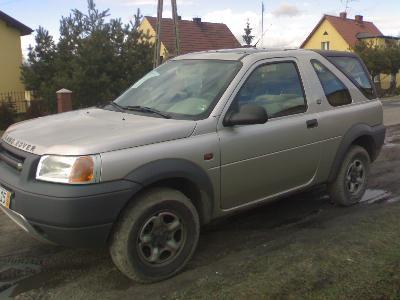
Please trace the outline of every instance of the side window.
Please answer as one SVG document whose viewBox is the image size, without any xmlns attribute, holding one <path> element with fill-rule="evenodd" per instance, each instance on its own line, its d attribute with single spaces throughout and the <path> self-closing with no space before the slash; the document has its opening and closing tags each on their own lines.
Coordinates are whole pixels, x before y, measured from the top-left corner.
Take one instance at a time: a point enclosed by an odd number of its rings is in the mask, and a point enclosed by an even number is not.
<svg viewBox="0 0 400 300">
<path fill-rule="evenodd" d="M 339 57 L 333 56 L 335 57 L 328 57 L 328 59 L 340 69 L 364 94 L 364 95 L 370 99 L 375 98 L 375 92 L 372 86 L 369 75 L 365 70 L 358 58 L 352 57 L 345 57 L 337 56 Z"/>
<path fill-rule="evenodd" d="M 323 64 L 316 60 L 312 60 L 311 63 L 314 69 L 317 74 L 322 86 L 328 101 L 332 106 L 340 106 L 352 103 L 351 95 L 345 85 L 330 71 L 326 68 Z"/>
<path fill-rule="evenodd" d="M 300 78 L 295 63 L 291 62 L 283 62 L 279 63 L 267 64 L 259 67 L 252 73 L 237 95 L 233 104 L 233 108 L 237 110 L 244 104 L 255 104 L 264 107 L 267 112 L 269 118 L 279 117 L 294 114 L 305 112 L 307 108 L 305 96 Z"/>
</svg>

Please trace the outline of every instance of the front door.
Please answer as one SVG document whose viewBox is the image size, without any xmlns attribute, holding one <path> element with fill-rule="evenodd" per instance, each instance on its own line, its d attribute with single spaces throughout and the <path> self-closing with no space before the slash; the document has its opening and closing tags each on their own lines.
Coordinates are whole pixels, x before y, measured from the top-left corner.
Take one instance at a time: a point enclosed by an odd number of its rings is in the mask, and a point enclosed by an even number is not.
<svg viewBox="0 0 400 300">
<path fill-rule="evenodd" d="M 317 140 L 318 120 L 318 114 L 309 112 L 306 97 L 296 61 L 289 60 L 276 60 L 256 66 L 235 97 L 228 111 L 239 109 L 241 105 L 250 103 L 260 105 L 266 109 L 269 119 L 267 123 L 259 125 L 246 125 L 220 128 L 219 132 L 221 152 L 221 203 L 223 209 L 229 209 L 255 202 L 262 201 L 277 195 L 306 186 L 311 183 L 317 170 L 320 157 L 320 148 Z"/>
</svg>

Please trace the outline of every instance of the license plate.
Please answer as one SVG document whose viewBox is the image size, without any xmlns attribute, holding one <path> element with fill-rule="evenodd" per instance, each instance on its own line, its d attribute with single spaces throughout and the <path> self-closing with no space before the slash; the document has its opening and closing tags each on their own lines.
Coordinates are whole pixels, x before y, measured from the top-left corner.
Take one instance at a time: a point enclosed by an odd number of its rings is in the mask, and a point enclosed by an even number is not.
<svg viewBox="0 0 400 300">
<path fill-rule="evenodd" d="M 0 205 L 2 205 L 8 208 L 10 207 L 11 197 L 11 192 L 10 192 L 5 189 L 1 187 L 0 188 Z"/>
</svg>

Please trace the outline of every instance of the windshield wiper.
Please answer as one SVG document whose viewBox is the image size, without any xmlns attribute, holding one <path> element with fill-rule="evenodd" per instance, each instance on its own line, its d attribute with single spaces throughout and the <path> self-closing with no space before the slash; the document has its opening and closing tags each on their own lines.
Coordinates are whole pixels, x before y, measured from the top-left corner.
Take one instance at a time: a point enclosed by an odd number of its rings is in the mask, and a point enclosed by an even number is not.
<svg viewBox="0 0 400 300">
<path fill-rule="evenodd" d="M 110 105 L 117 109 L 121 112 L 125 112 L 126 108 L 118 104 L 113 101 L 111 101 L 107 104 Z"/>
<path fill-rule="evenodd" d="M 156 109 L 148 107 L 142 106 L 125 106 L 127 107 L 122 107 L 126 110 L 141 112 L 146 113 L 152 113 L 160 116 L 166 119 L 170 119 L 171 117 L 170 115 L 162 112 Z"/>
</svg>

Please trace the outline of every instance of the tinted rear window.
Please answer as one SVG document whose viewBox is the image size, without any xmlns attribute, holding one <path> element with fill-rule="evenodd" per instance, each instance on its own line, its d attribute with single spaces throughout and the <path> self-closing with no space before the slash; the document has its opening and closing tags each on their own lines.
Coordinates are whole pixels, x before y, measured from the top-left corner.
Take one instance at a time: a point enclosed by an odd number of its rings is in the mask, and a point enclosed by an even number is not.
<svg viewBox="0 0 400 300">
<path fill-rule="evenodd" d="M 330 71 L 323 64 L 316 60 L 312 60 L 311 63 L 320 81 L 324 91 L 327 99 L 330 104 L 331 105 L 336 107 L 346 105 L 352 103 L 351 95 L 345 85 Z"/>
<path fill-rule="evenodd" d="M 371 99 L 375 98 L 375 92 L 372 86 L 371 81 L 369 75 L 361 63 L 360 60 L 354 57 L 337 56 L 333 56 L 328 59 L 333 63 L 353 82 L 363 93 L 367 98 Z"/>
</svg>

